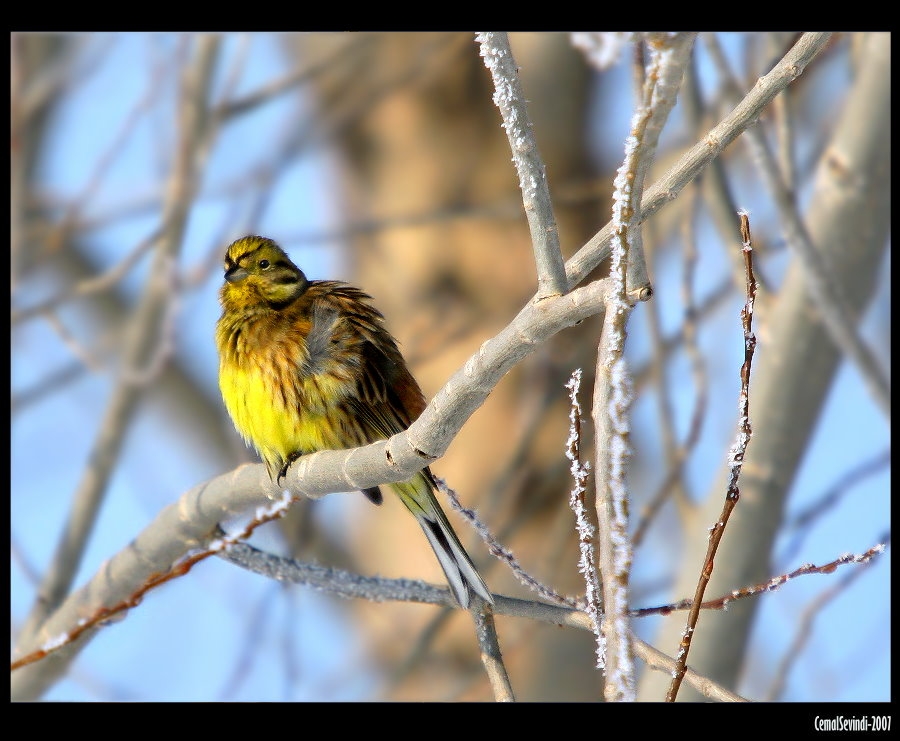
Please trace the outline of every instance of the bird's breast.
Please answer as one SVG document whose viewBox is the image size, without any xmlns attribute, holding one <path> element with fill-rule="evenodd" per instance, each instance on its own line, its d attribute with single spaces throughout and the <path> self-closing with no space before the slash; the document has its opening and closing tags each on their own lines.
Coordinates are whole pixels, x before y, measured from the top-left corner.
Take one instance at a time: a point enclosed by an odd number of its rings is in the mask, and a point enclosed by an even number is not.
<svg viewBox="0 0 900 741">
<path fill-rule="evenodd" d="M 295 325 L 292 332 L 269 332 L 266 341 L 257 341 L 257 335 L 244 326 L 221 355 L 219 380 L 224 401 L 238 431 L 266 460 L 285 459 L 293 453 L 346 447 L 339 411 L 347 397 L 354 392 L 355 382 L 351 367 L 337 355 L 319 358 L 312 370 L 306 338 L 309 328 Z"/>
</svg>

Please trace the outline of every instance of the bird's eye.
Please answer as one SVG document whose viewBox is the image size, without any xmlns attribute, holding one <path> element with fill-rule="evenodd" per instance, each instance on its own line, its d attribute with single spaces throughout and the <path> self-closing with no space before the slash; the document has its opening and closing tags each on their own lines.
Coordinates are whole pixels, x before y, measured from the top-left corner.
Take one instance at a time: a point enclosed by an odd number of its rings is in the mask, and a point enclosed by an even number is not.
<svg viewBox="0 0 900 741">
<path fill-rule="evenodd" d="M 260 269 L 264 270 L 270 267 L 270 262 L 265 259 L 261 259 L 258 264 Z"/>
</svg>

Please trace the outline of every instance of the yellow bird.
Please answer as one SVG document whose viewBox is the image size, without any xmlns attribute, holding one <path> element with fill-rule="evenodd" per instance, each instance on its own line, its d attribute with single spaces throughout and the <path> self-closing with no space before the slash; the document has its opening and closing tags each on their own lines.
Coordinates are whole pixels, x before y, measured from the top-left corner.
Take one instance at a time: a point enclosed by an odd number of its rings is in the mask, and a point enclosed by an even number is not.
<svg viewBox="0 0 900 741">
<path fill-rule="evenodd" d="M 385 327 L 382 314 L 371 304 L 371 297 L 353 286 L 337 281 L 309 280 L 273 240 L 253 235 L 237 239 L 227 248 L 224 261 L 225 281 L 219 294 L 223 311 L 216 328 L 216 341 L 220 359 L 219 381 L 224 403 L 239 433 L 261 456 L 273 481 L 279 482 L 295 458 L 314 451 L 358 447 L 401 433 L 420 415 L 426 405 L 422 391 L 408 369 L 394 339 Z M 428 467 L 406 481 L 387 485 L 417 519 L 437 557 L 458 604 L 467 609 L 473 592 L 489 603 L 493 601 L 489 590 L 462 546 L 435 497 L 436 483 Z M 382 502 L 379 486 L 362 492 L 375 504 Z"/>
</svg>

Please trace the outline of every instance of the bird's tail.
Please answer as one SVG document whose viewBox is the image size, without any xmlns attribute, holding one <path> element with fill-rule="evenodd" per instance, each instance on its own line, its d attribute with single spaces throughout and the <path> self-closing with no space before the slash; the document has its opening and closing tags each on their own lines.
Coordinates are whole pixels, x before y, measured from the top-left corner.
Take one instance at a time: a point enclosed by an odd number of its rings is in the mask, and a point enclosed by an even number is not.
<svg viewBox="0 0 900 741">
<path fill-rule="evenodd" d="M 463 547 L 435 497 L 436 486 L 429 471 L 425 469 L 412 480 L 392 485 L 401 500 L 416 518 L 423 530 L 446 576 L 450 588 L 461 607 L 468 609 L 470 601 L 470 594 L 474 592 L 487 602 L 493 604 L 493 600 L 490 591 Z"/>
</svg>

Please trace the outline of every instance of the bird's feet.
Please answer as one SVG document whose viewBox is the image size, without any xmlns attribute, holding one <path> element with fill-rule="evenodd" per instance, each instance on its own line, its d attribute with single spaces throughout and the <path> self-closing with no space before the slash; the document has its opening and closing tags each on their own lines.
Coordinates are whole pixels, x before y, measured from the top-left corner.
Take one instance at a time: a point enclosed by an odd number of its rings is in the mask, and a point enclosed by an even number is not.
<svg viewBox="0 0 900 741">
<path fill-rule="evenodd" d="M 280 470 L 275 483 L 279 486 L 281 485 L 281 481 L 286 475 L 290 467 L 303 453 L 299 451 L 289 455 L 287 460 Z"/>
</svg>

